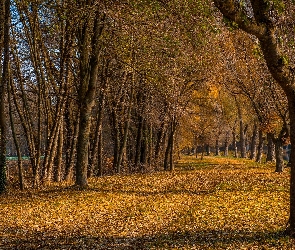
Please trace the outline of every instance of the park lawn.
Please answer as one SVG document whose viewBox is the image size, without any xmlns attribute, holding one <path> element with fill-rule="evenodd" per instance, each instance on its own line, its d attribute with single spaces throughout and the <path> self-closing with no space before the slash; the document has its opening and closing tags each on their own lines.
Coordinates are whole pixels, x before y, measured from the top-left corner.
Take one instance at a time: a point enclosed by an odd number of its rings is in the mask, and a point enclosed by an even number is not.
<svg viewBox="0 0 295 250">
<path fill-rule="evenodd" d="M 21 193 L 13 190 L 7 194 L 0 197 L 0 249 L 295 249 L 295 242 L 283 233 L 288 220 L 289 198 L 289 169 L 280 174 L 274 172 L 274 164 L 257 164 L 249 160 L 217 157 L 207 157 L 202 160 L 187 156 L 180 159 L 174 172 L 160 172 L 145 174 L 107 176 L 100 178 L 92 178 L 88 189 L 81 191 L 71 188 L 67 188 L 63 185 L 50 187 L 37 191 L 32 190 Z"/>
</svg>

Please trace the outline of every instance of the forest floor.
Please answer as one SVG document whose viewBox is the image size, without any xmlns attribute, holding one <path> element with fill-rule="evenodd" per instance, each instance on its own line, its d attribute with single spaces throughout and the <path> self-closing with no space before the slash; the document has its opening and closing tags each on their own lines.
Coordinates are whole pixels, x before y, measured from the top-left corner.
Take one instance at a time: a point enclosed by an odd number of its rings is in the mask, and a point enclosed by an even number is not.
<svg viewBox="0 0 295 250">
<path fill-rule="evenodd" d="M 62 186 L 52 186 L 42 190 L 21 192 L 14 190 L 0 197 L 0 249 L 203 249 L 295 249 L 295 242 L 283 234 L 288 220 L 289 198 L 289 168 L 280 174 L 274 172 L 274 164 L 258 164 L 248 160 L 217 157 L 207 157 L 202 160 L 187 156 L 178 162 L 176 169 L 172 172 L 158 172 L 149 174 L 119 175 L 90 179 L 90 184 L 88 189 L 80 191 Z"/>
</svg>

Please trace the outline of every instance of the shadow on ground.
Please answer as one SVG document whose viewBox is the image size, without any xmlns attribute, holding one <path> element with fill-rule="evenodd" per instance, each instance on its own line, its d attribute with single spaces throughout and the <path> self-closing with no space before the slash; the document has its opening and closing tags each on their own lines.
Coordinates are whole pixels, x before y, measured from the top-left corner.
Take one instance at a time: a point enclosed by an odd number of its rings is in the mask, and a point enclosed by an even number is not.
<svg viewBox="0 0 295 250">
<path fill-rule="evenodd" d="M 210 230 L 212 231 L 180 232 L 175 232 L 139 237 L 96 237 L 88 235 L 83 235 L 79 236 L 75 235 L 53 236 L 46 236 L 41 233 L 37 233 L 28 237 L 27 239 L 14 239 L 6 239 L 0 236 L 0 249 L 17 249 L 21 250 L 26 249 L 294 249 L 295 245 L 294 241 L 285 236 L 283 232 L 258 232 Z"/>
</svg>

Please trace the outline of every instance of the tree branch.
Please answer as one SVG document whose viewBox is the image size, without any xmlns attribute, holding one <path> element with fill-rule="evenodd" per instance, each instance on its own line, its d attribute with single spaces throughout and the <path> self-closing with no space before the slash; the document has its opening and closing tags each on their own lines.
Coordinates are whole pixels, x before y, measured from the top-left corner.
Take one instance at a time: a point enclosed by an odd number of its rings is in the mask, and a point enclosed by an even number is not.
<svg viewBox="0 0 295 250">
<path fill-rule="evenodd" d="M 238 27 L 248 33 L 254 35 L 259 38 L 266 32 L 266 26 L 262 24 L 258 24 L 254 18 L 251 18 L 244 8 L 238 3 L 233 0 L 214 0 L 215 6 L 220 10 L 224 17 L 238 24 Z"/>
</svg>

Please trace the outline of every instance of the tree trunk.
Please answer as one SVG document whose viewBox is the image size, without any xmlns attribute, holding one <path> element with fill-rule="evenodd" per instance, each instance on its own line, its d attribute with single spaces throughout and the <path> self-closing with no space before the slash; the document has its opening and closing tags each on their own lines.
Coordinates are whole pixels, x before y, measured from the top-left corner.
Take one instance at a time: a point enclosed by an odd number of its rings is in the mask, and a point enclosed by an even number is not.
<svg viewBox="0 0 295 250">
<path fill-rule="evenodd" d="M 238 153 L 236 139 L 236 134 L 234 130 L 233 131 L 232 133 L 233 139 L 232 145 L 233 143 L 234 157 L 237 158 L 238 157 Z"/>
<path fill-rule="evenodd" d="M 194 150 L 195 158 L 198 158 L 198 141 L 196 137 L 195 144 L 195 149 Z"/>
<path fill-rule="evenodd" d="M 156 136 L 157 138 L 156 137 L 155 153 L 155 160 L 156 168 L 157 168 L 159 163 L 158 160 L 159 159 L 161 146 L 163 142 L 165 126 L 165 122 L 162 122 L 158 131 L 157 132 Z"/>
<path fill-rule="evenodd" d="M 169 159 L 169 170 L 172 171 L 174 170 L 174 156 L 173 158 L 174 150 L 174 132 L 171 136 L 171 141 L 170 150 L 169 154 L 170 152 Z"/>
<path fill-rule="evenodd" d="M 219 144 L 219 139 L 216 139 L 215 150 L 215 156 L 219 156 L 220 155 Z"/>
<path fill-rule="evenodd" d="M 205 145 L 203 143 L 201 149 L 202 150 L 201 155 L 201 160 L 205 159 L 204 158 Z"/>
<path fill-rule="evenodd" d="M 131 113 L 133 100 L 134 89 L 132 87 L 129 103 L 129 105 L 127 109 L 127 117 L 124 126 L 123 134 L 121 142 L 119 148 L 118 160 L 117 165 L 120 167 L 122 163 L 123 159 L 124 152 L 126 152 L 126 147 L 127 143 L 128 135 L 130 124 Z"/>
<path fill-rule="evenodd" d="M 8 84 L 8 94 L 9 110 L 9 114 L 10 120 L 11 130 L 13 137 L 14 144 L 16 149 L 18 161 L 18 173 L 20 190 L 24 190 L 25 186 L 23 172 L 22 158 L 20 149 L 16 133 L 15 129 L 13 116 L 12 112 L 12 108 L 11 101 L 12 103 L 11 96 L 10 80 Z"/>
<path fill-rule="evenodd" d="M 166 171 L 168 170 L 169 162 L 170 146 L 170 144 L 169 139 L 168 141 L 165 152 L 164 161 L 164 170 Z M 170 136 L 169 137 L 170 139 Z"/>
<path fill-rule="evenodd" d="M 251 160 L 255 159 L 256 155 L 257 145 L 258 129 L 256 121 L 254 124 L 252 137 L 251 140 L 251 149 L 250 158 Z"/>
<path fill-rule="evenodd" d="M 120 173 L 120 166 L 118 166 L 119 149 L 120 145 L 120 134 L 118 120 L 116 110 L 112 110 L 112 117 L 113 129 L 112 133 L 114 145 L 113 150 L 113 171 L 117 172 L 115 173 Z"/>
<path fill-rule="evenodd" d="M 7 84 L 9 81 L 9 49 L 10 39 L 9 35 L 10 25 L 10 0 L 1 0 L 1 8 L 4 12 L 1 13 L 1 19 L 3 18 L 1 25 L 1 42 L 3 45 L 3 55 L 4 53 L 3 61 L 3 66 L 1 79 L 0 84 L 0 134 L 1 132 L 0 141 L 0 194 L 5 192 L 7 187 L 6 164 L 6 132 L 7 134 L 6 125 L 5 99 L 6 97 L 7 88 Z M 2 39 L 3 36 L 3 41 Z M 2 52 L 2 47 L 1 50 Z"/>
<path fill-rule="evenodd" d="M 229 134 L 227 131 L 225 140 L 224 145 L 224 156 L 227 157 L 228 157 L 229 145 Z"/>
<path fill-rule="evenodd" d="M 169 170 L 172 171 L 174 170 L 174 161 L 173 157 L 174 151 L 174 145 L 175 141 L 174 139 L 176 128 L 176 123 L 174 119 L 171 124 L 171 128 L 170 145 L 171 143 L 170 148 L 170 163 Z"/>
<path fill-rule="evenodd" d="M 287 93 L 289 109 L 290 123 L 290 136 L 291 150 L 290 157 L 291 167 L 290 188 L 290 215 L 289 222 L 290 226 L 288 230 L 290 235 L 290 236 L 295 237 L 295 96 L 294 91 L 292 92 Z"/>
<path fill-rule="evenodd" d="M 89 147 L 88 149 L 92 114 L 92 109 L 94 105 L 98 77 L 99 63 L 99 59 L 101 48 L 99 39 L 102 33 L 104 25 L 105 14 L 101 14 L 98 10 L 94 10 L 89 18 L 82 26 L 79 34 L 80 50 L 80 83 L 78 95 L 80 108 L 79 111 L 79 116 L 80 120 L 77 144 L 76 180 L 74 184 L 81 188 L 88 186 L 87 175 L 89 152 Z M 90 19 L 94 19 L 92 24 Z"/>
<path fill-rule="evenodd" d="M 274 162 L 275 160 L 275 147 L 272 137 L 273 139 L 274 135 L 270 133 L 267 133 L 267 143 L 268 141 L 267 149 L 267 153 L 266 162 Z"/>
<path fill-rule="evenodd" d="M 284 168 L 283 151 L 283 147 L 281 138 L 277 138 L 275 142 L 275 149 L 276 163 L 276 167 L 275 172 L 283 172 Z"/>
<path fill-rule="evenodd" d="M 259 137 L 258 150 L 256 160 L 256 162 L 261 163 L 263 150 L 263 134 L 262 130 L 259 130 Z"/>
<path fill-rule="evenodd" d="M 168 170 L 173 171 L 174 169 L 174 142 L 174 138 L 177 127 L 177 123 L 175 120 L 175 118 L 173 118 L 173 119 L 170 123 L 168 131 L 168 137 L 167 146 L 165 151 L 164 164 L 164 170 Z"/>
<path fill-rule="evenodd" d="M 90 114 L 92 109 L 92 105 L 87 105 L 87 104 L 82 106 L 80 113 L 80 117 L 79 130 L 77 144 L 77 152 L 76 173 L 76 179 L 75 184 L 80 187 L 83 188 L 87 186 L 88 184 L 87 178 L 88 156 L 88 146 L 89 142 L 90 126 Z"/>
<path fill-rule="evenodd" d="M 171 160 L 173 160 L 173 156 L 170 155 L 173 153 L 172 146 L 173 148 L 173 135 L 172 130 L 171 130 L 168 137 L 167 147 L 166 148 L 164 162 L 164 170 L 168 170 L 172 168 L 173 170 L 173 161 L 171 164 Z"/>
<path fill-rule="evenodd" d="M 98 143 L 98 150 L 97 165 L 97 169 L 96 176 L 100 177 L 101 175 L 102 177 L 103 171 L 103 144 L 102 129 L 101 129 L 99 134 Z"/>
<path fill-rule="evenodd" d="M 148 154 L 148 148 L 147 133 L 147 125 L 146 121 L 144 121 L 143 128 L 143 132 L 141 144 L 140 155 L 141 171 L 145 171 L 147 162 Z"/>
<path fill-rule="evenodd" d="M 64 139 L 63 130 L 63 122 L 61 122 L 61 124 L 59 132 L 59 136 L 57 146 L 57 151 L 55 161 L 54 182 L 60 182 L 62 179 L 63 160 L 63 143 Z"/>
<path fill-rule="evenodd" d="M 283 151 L 283 141 L 289 136 L 289 132 L 288 127 L 285 123 L 276 139 L 273 133 L 272 135 L 272 139 L 275 145 L 275 149 L 276 165 L 276 172 L 283 172 L 284 168 Z"/>
<path fill-rule="evenodd" d="M 246 133 L 245 133 L 247 129 L 247 126 L 244 126 L 244 124 L 241 114 L 240 117 L 240 146 L 241 158 L 245 158 L 247 157 L 246 146 Z"/>
<path fill-rule="evenodd" d="M 150 168 L 153 162 L 153 143 L 154 145 L 153 140 L 154 140 L 153 135 L 153 128 L 152 124 L 149 124 L 148 129 L 148 136 L 147 140 L 148 148 L 148 165 Z"/>
<path fill-rule="evenodd" d="M 92 177 L 96 169 L 98 173 L 96 173 L 96 176 L 101 176 L 102 162 L 102 117 L 104 98 L 104 94 L 100 92 L 98 103 L 97 117 L 96 121 L 95 132 L 94 140 L 92 141 L 91 150 L 91 155 L 89 159 L 89 162 L 88 177 Z"/>
<path fill-rule="evenodd" d="M 74 159 L 75 159 L 76 150 L 77 146 L 77 142 L 79 127 L 79 119 L 75 122 L 74 127 L 74 133 L 70 147 L 68 150 L 70 152 L 67 152 L 68 158 L 67 162 L 66 160 L 65 173 L 64 180 L 68 182 L 73 178 L 73 171 L 75 163 Z"/>
<path fill-rule="evenodd" d="M 36 180 L 39 167 L 37 166 L 38 162 L 36 158 L 36 145 L 33 134 L 32 128 L 30 122 L 30 116 L 29 111 L 28 113 L 29 108 L 26 101 L 26 95 L 23 90 L 23 85 L 21 80 L 21 84 L 23 107 L 23 112 L 21 109 L 19 104 L 17 100 L 16 92 L 14 86 L 14 85 L 11 80 L 11 92 L 13 99 L 14 105 L 18 114 L 20 121 L 22 127 L 25 135 L 28 146 L 29 153 L 33 176 L 34 180 Z M 15 63 L 17 64 L 17 68 L 20 69 L 19 66 L 18 61 Z"/>
<path fill-rule="evenodd" d="M 140 115 L 139 115 L 137 131 L 136 144 L 136 150 L 134 163 L 135 163 L 136 168 L 138 168 L 140 164 L 141 150 L 142 145 L 143 129 L 143 125 L 144 121 L 142 116 Z"/>
<path fill-rule="evenodd" d="M 43 182 L 50 182 L 52 181 L 52 177 L 54 164 L 54 160 L 57 153 L 59 135 L 61 126 L 63 125 L 62 122 L 61 117 L 57 117 L 56 122 L 53 126 L 51 131 L 50 132 L 47 148 L 44 159 L 43 164 L 43 172 L 41 177 Z"/>
<path fill-rule="evenodd" d="M 99 105 L 98 110 L 97 127 L 97 138 L 97 167 L 96 176 L 102 176 L 102 169 L 103 151 L 102 130 L 102 123 L 104 102 L 104 95 L 105 94 L 101 93 L 98 105 Z M 94 167 L 93 165 L 93 169 L 95 169 Z"/>
<path fill-rule="evenodd" d="M 118 160 L 117 164 L 120 169 L 121 164 L 122 165 L 124 153 L 126 153 L 126 148 L 128 136 L 129 129 L 130 123 L 130 115 L 128 115 L 127 121 L 126 121 L 124 126 L 123 137 L 121 141 L 120 142 L 118 156 Z M 118 170 L 117 172 L 119 172 Z"/>
<path fill-rule="evenodd" d="M 210 146 L 208 143 L 206 146 L 206 152 L 207 156 L 210 156 L 211 151 Z"/>
</svg>

